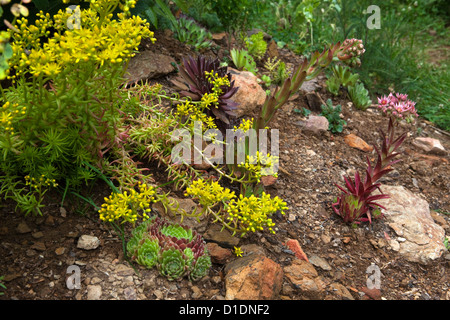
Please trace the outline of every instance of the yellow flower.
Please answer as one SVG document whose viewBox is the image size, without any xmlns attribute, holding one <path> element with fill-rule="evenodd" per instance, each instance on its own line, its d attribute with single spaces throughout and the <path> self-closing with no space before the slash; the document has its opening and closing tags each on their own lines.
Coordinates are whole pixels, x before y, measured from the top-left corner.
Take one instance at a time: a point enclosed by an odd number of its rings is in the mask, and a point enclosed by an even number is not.
<svg viewBox="0 0 450 320">
<path fill-rule="evenodd" d="M 49 63 L 43 66 L 43 72 L 48 76 L 54 76 L 60 73 L 61 69 L 61 67 L 59 64 L 55 63 L 51 62 L 53 63 Z"/>
<path fill-rule="evenodd" d="M 2 124 L 10 124 L 12 119 L 12 116 L 10 112 L 6 112 L 4 110 L 1 114 L 0 121 Z"/>
<path fill-rule="evenodd" d="M 252 118 L 247 120 L 245 119 L 244 118 L 238 127 L 234 126 L 234 131 L 240 130 L 244 132 L 244 133 L 251 129 L 253 127 L 253 123 L 254 119 Z"/>
<path fill-rule="evenodd" d="M 234 254 L 238 257 L 242 257 L 243 251 L 241 248 L 242 247 L 236 247 L 235 245 L 234 250 Z"/>
</svg>

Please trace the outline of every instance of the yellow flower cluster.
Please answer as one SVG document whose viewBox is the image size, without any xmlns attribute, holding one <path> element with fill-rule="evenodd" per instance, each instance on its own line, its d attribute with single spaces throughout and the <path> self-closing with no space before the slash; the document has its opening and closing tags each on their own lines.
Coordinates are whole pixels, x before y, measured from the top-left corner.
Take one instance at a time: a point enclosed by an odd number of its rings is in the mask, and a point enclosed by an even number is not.
<svg viewBox="0 0 450 320">
<path fill-rule="evenodd" d="M 269 194 L 262 192 L 261 197 L 253 195 L 245 198 L 242 194 L 238 197 L 230 189 L 221 187 L 217 182 L 206 182 L 200 179 L 193 182 L 191 186 L 186 189 L 185 195 L 197 198 L 200 204 L 206 207 L 211 207 L 220 202 L 225 202 L 225 211 L 228 216 L 226 219 L 238 226 L 240 232 L 245 233 L 251 231 L 251 232 L 262 231 L 266 226 L 270 232 L 274 233 L 273 226 L 275 225 L 270 217 L 279 210 L 283 215 L 287 207 L 285 202 L 280 198 L 276 196 L 272 198 Z"/>
<path fill-rule="evenodd" d="M 8 133 L 12 135 L 14 134 L 13 120 L 20 120 L 20 116 L 21 117 L 26 114 L 26 107 L 19 108 L 19 104 L 16 103 L 12 104 L 8 101 L 4 103 L 1 109 L 0 114 L 0 129 L 3 128 L 5 133 Z"/>
<path fill-rule="evenodd" d="M 34 77 L 45 76 L 54 76 L 65 70 L 73 70 L 67 66 L 77 65 L 81 68 L 87 68 L 78 64 L 87 63 L 101 66 L 106 63 L 115 64 L 121 64 L 133 56 L 143 38 L 149 38 L 155 42 L 154 33 L 149 30 L 149 24 L 138 16 L 127 18 L 123 12 L 118 14 L 117 19 L 113 19 L 113 13 L 109 14 L 102 18 L 95 9 L 96 2 L 109 2 L 104 0 L 100 1 L 91 1 L 91 7 L 80 11 L 80 28 L 69 28 L 68 23 L 72 17 L 73 13 L 69 11 L 60 11 L 52 16 L 39 11 L 34 25 L 29 25 L 26 18 L 17 19 L 16 27 L 19 32 L 12 33 L 13 41 L 12 46 L 14 54 L 9 62 L 17 72 L 9 77 L 13 80 L 29 71 Z M 45 43 L 43 39 L 49 38 L 51 29 L 55 30 L 54 34 Z"/>
<path fill-rule="evenodd" d="M 195 121 L 201 121 L 204 125 L 203 130 L 205 131 L 209 129 L 218 129 L 215 123 L 213 117 L 207 115 L 204 111 L 208 107 L 211 100 L 210 97 L 205 94 L 200 103 L 196 103 L 188 100 L 184 103 L 177 106 L 176 114 L 179 116 L 189 116 L 191 121 L 189 126 L 193 127 Z"/>
<path fill-rule="evenodd" d="M 42 186 L 47 187 L 55 187 L 59 186 L 55 179 L 44 178 L 46 177 L 43 173 L 39 178 L 40 179 L 37 179 L 28 175 L 24 177 L 25 179 L 26 185 L 31 187 L 39 191 Z"/>
<path fill-rule="evenodd" d="M 240 130 L 244 133 L 253 128 L 253 123 L 254 119 L 252 118 L 250 119 L 242 119 L 242 122 L 238 125 L 240 126 L 234 126 L 234 131 Z"/>
<path fill-rule="evenodd" d="M 264 155 L 257 151 L 256 152 L 256 156 L 247 155 L 246 161 L 238 165 L 238 167 L 245 169 L 248 173 L 250 177 L 256 179 L 256 181 L 260 182 L 261 177 L 271 175 L 277 178 L 277 173 L 275 170 L 275 166 L 279 163 L 279 158 L 271 155 L 270 154 Z"/>
<path fill-rule="evenodd" d="M 149 217 L 148 213 L 151 211 L 150 207 L 150 203 L 155 201 L 155 191 L 153 187 L 145 184 L 139 184 L 139 193 L 135 189 L 131 189 L 122 193 L 112 193 L 108 198 L 104 198 L 105 202 L 102 205 L 99 211 L 100 219 L 104 221 L 112 222 L 117 220 L 122 219 L 122 223 L 127 222 L 135 223 L 139 217 L 146 221 Z"/>
<path fill-rule="evenodd" d="M 221 87 L 224 86 L 230 86 L 230 84 L 229 80 L 227 76 L 222 77 L 221 78 L 217 72 L 211 71 L 212 72 L 205 71 L 205 73 L 206 77 L 209 82 L 209 83 L 213 84 L 212 92 L 218 97 L 219 96 L 223 93 Z"/>
<path fill-rule="evenodd" d="M 198 199 L 201 205 L 208 207 L 215 205 L 217 203 L 233 199 L 235 196 L 234 192 L 232 192 L 227 188 L 223 188 L 218 182 L 214 181 L 210 181 L 206 182 L 202 179 L 198 179 L 191 184 L 186 190 L 185 196 L 191 196 Z"/>
<path fill-rule="evenodd" d="M 276 196 L 272 199 L 270 195 L 263 192 L 260 198 L 259 198 L 252 194 L 250 197 L 245 197 L 241 194 L 238 200 L 232 199 L 229 204 L 227 210 L 229 215 L 228 220 L 231 221 L 237 221 L 240 226 L 241 231 L 246 232 L 253 231 L 251 232 L 262 231 L 266 226 L 270 232 L 275 233 L 272 227 L 275 225 L 270 217 L 279 210 L 283 214 L 287 208 L 286 203 Z"/>
</svg>

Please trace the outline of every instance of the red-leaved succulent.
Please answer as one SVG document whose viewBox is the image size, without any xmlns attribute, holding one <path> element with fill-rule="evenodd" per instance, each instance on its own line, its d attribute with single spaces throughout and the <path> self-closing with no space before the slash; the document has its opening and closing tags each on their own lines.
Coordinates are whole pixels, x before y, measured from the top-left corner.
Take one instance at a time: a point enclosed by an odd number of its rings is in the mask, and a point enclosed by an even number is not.
<svg viewBox="0 0 450 320">
<path fill-rule="evenodd" d="M 373 191 L 379 188 L 381 184 L 377 182 L 382 176 L 393 170 L 391 166 L 401 160 L 393 160 L 399 153 L 396 151 L 406 138 L 406 132 L 396 138 L 394 137 L 395 129 L 392 118 L 390 117 L 387 134 L 380 130 L 381 135 L 383 139 L 381 150 L 374 145 L 377 155 L 377 161 L 375 166 L 373 167 L 368 157 L 367 158 L 368 167 L 366 170 L 366 175 L 364 181 L 361 179 L 360 175 L 357 171 L 353 180 L 351 177 L 344 177 L 346 190 L 342 186 L 336 185 L 343 192 L 332 205 L 332 207 L 336 214 L 342 217 L 345 222 L 358 224 L 367 221 L 372 222 L 372 218 L 378 218 L 382 217 L 380 208 L 386 209 L 375 201 L 382 199 L 389 198 L 389 195 L 381 193 L 382 194 L 372 195 Z"/>
<path fill-rule="evenodd" d="M 221 67 L 218 58 L 214 59 L 199 55 L 196 60 L 191 56 L 183 59 L 183 66 L 180 66 L 179 71 L 183 79 L 187 84 L 189 89 L 180 92 L 182 96 L 189 97 L 194 101 L 199 101 L 205 93 L 212 93 L 214 85 L 209 79 L 206 73 L 212 72 L 217 73 L 219 77 L 227 77 L 231 86 L 220 86 L 221 93 L 218 99 L 218 104 L 217 108 L 210 108 L 207 112 L 210 116 L 214 117 L 218 122 L 222 122 L 228 126 L 230 123 L 230 117 L 234 117 L 237 103 L 230 99 L 237 91 L 239 87 L 235 87 L 231 75 L 227 70 L 227 67 Z"/>
</svg>

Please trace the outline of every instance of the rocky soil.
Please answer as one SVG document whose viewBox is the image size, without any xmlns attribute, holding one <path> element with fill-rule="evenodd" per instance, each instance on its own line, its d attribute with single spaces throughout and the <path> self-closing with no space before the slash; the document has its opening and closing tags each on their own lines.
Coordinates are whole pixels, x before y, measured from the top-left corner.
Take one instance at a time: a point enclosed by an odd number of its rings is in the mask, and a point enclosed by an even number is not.
<svg viewBox="0 0 450 320">
<path fill-rule="evenodd" d="M 408 137 L 402 147 L 402 162 L 395 165 L 394 171 L 382 179 L 382 190 L 394 195 L 385 205 L 390 205 L 385 218 L 354 228 L 343 223 L 330 206 L 339 193 L 334 183 L 343 184 L 342 175 L 366 170 L 366 156 L 373 161 L 376 155 L 370 145 L 379 141 L 378 129 L 387 129 L 387 119 L 374 107 L 362 112 L 352 107 L 344 92 L 336 98 L 330 96 L 325 87 L 323 74 L 315 81 L 309 82 L 278 113 L 270 126 L 280 131 L 280 169 L 278 179 L 267 186 L 267 191 L 282 198 L 288 203 L 289 209 L 285 215 L 276 215 L 277 232 L 273 235 L 268 233 L 252 234 L 241 239 L 232 236 L 206 220 L 195 226 L 204 236 L 212 257 L 213 265 L 208 275 L 194 284 L 185 279 L 171 282 L 154 271 L 137 266 L 131 267 L 124 259 L 121 240 L 108 225 L 103 224 L 91 207 L 69 200 L 60 207 L 60 195 L 50 195 L 43 217 L 27 217 L 15 212 L 15 204 L 5 201 L 0 211 L 0 273 L 7 288 L 0 299 L 59 300 L 222 300 L 227 299 L 318 300 L 362 300 L 366 299 L 407 300 L 450 300 L 450 279 L 447 270 L 450 265 L 450 255 L 443 245 L 444 237 L 450 233 L 450 134 L 436 128 L 429 122 L 419 119 L 416 124 L 405 125 L 400 128 L 408 132 Z M 140 66 L 135 76 L 162 83 L 171 90 L 170 80 L 177 76 L 171 63 L 195 52 L 163 33 L 156 33 L 156 45 L 143 45 L 141 50 L 157 54 L 160 65 Z M 341 134 L 332 134 L 324 128 L 321 118 L 305 117 L 295 111 L 304 107 L 312 110 L 313 117 L 320 114 L 320 102 L 330 98 L 342 107 L 342 117 L 348 122 Z M 282 60 L 294 65 L 302 59 L 287 50 L 272 48 L 269 54 L 277 53 Z M 91 190 L 94 201 L 100 203 L 111 190 L 99 183 Z M 81 276 L 79 289 L 69 287 L 73 273 L 68 271 L 69 266 L 77 266 Z M 243 257 L 237 257 L 231 252 L 235 246 L 243 248 Z M 218 49 L 206 53 L 223 58 L 224 52 Z M 223 38 L 216 34 L 216 42 L 224 48 Z M 182 200 L 182 205 L 188 207 L 194 205 L 190 200 Z M 246 116 L 252 116 L 257 110 L 246 110 Z M 80 240 L 94 240 L 81 246 Z M 156 206 L 153 211 L 161 213 Z"/>
</svg>

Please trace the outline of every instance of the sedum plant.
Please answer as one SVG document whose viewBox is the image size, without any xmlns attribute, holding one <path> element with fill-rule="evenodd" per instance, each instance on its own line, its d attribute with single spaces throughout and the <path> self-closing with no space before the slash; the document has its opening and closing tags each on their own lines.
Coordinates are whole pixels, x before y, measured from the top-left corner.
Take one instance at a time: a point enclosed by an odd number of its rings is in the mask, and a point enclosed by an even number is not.
<svg viewBox="0 0 450 320">
<path fill-rule="evenodd" d="M 201 212 L 194 211 L 189 215 L 199 218 L 201 215 L 213 216 L 215 222 L 219 221 L 223 225 L 223 229 L 227 228 L 233 235 L 239 233 L 242 237 L 249 232 L 257 232 L 267 230 L 272 233 L 275 233 L 274 228 L 275 224 L 272 219 L 272 215 L 279 211 L 282 215 L 287 208 L 286 204 L 283 200 L 276 196 L 274 198 L 262 191 L 260 195 L 250 194 L 247 195 L 241 194 L 237 197 L 234 192 L 227 188 L 220 186 L 218 182 L 199 179 L 186 189 L 186 196 L 190 196 L 199 202 L 202 207 Z"/>
<path fill-rule="evenodd" d="M 156 202 L 155 197 L 156 192 L 153 187 L 145 184 L 139 184 L 137 192 L 135 189 L 130 189 L 120 193 L 113 192 L 108 198 L 104 198 L 105 201 L 99 210 L 100 220 L 104 221 L 113 222 L 117 220 L 122 220 L 121 224 L 128 221 L 134 225 L 138 218 L 141 218 L 145 220 L 149 218 L 150 209 L 150 205 L 152 202 Z"/>
<path fill-rule="evenodd" d="M 148 38 L 155 41 L 147 23 L 138 17 L 129 17 L 128 11 L 135 1 L 127 0 L 91 0 L 88 8 L 80 10 L 80 25 L 65 23 L 72 20 L 72 13 L 61 10 L 53 15 L 38 12 L 33 25 L 25 18 L 16 19 L 15 32 L 11 31 L 11 46 L 13 54 L 9 61 L 8 79 L 12 82 L 11 86 L 2 90 L 0 134 L 0 171 L 4 174 L 0 179 L 7 187 L 1 192 L 14 199 L 22 209 L 32 202 L 33 195 L 25 192 L 22 187 L 24 177 L 38 178 L 43 175 L 49 179 L 54 179 L 62 185 L 79 188 L 81 184 L 94 178 L 83 163 L 101 166 L 112 151 L 124 142 L 126 135 L 122 126 L 123 118 L 120 108 L 127 98 L 123 90 L 119 89 L 124 81 L 124 67 L 137 50 L 142 38 Z M 123 10 L 114 18 L 113 13 L 117 7 Z"/>
<path fill-rule="evenodd" d="M 347 223 L 357 224 L 367 221 L 372 222 L 372 218 L 381 218 L 382 216 L 380 208 L 386 209 L 375 201 L 388 198 L 387 194 L 372 195 L 373 191 L 380 188 L 380 183 L 376 182 L 384 175 L 393 170 L 391 166 L 401 160 L 392 160 L 400 154 L 396 151 L 406 138 L 406 132 L 395 138 L 395 127 L 392 118 L 390 118 L 387 133 L 380 131 L 381 135 L 383 139 L 381 149 L 374 146 L 377 153 L 377 161 L 374 167 L 367 156 L 368 167 L 366 170 L 366 175 L 364 181 L 356 171 L 354 178 L 348 177 L 344 177 L 346 189 L 338 185 L 336 186 L 343 192 L 336 199 L 332 206 L 334 212 L 342 218 Z"/>
<path fill-rule="evenodd" d="M 277 57 L 272 57 L 274 58 L 268 58 L 264 65 L 265 69 L 266 68 L 273 83 L 279 85 L 283 83 L 290 76 L 289 72 L 286 68 L 286 64 L 282 61 L 277 59 Z"/>
<path fill-rule="evenodd" d="M 127 253 L 131 260 L 148 268 L 156 267 L 162 275 L 166 277 L 170 280 L 176 280 L 186 276 L 192 281 L 196 281 L 207 274 L 211 265 L 211 260 L 204 241 L 200 234 L 185 225 L 173 223 L 153 215 L 134 229 L 131 237 L 127 244 Z"/>
</svg>

